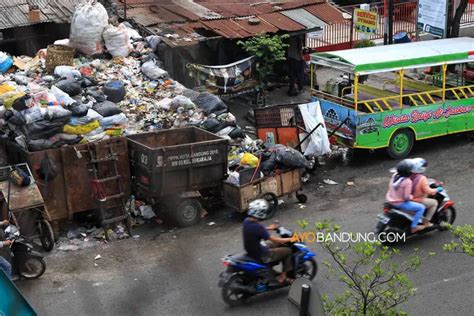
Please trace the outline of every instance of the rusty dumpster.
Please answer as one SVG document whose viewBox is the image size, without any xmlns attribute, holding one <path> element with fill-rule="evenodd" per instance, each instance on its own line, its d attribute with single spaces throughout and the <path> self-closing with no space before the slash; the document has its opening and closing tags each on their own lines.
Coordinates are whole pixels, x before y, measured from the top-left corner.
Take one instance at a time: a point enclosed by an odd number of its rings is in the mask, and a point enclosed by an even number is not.
<svg viewBox="0 0 474 316">
<path fill-rule="evenodd" d="M 126 137 L 118 137 L 90 144 L 85 144 L 71 145 L 66 147 L 34 152 L 27 152 L 15 143 L 4 140 L 2 142 L 5 147 L 6 154 L 10 164 L 14 164 L 26 162 L 29 166 L 43 197 L 48 211 L 52 220 L 56 220 L 71 219 L 74 214 L 85 211 L 93 210 L 98 208 L 98 202 L 93 196 L 91 185 L 90 165 L 89 164 L 90 158 L 87 153 L 90 146 L 94 146 L 96 152 L 110 145 L 113 151 L 117 153 L 118 159 L 117 164 L 120 176 L 123 180 L 124 193 L 128 196 L 130 193 L 130 171 L 127 142 Z M 56 167 L 57 173 L 55 177 L 46 181 L 40 177 L 41 163 L 47 156 Z"/>
<path fill-rule="evenodd" d="M 133 190 L 138 197 L 144 198 L 152 204 L 170 211 L 173 218 L 179 226 L 190 226 L 199 220 L 201 207 L 200 200 L 203 190 L 219 187 L 221 189 L 222 181 L 227 177 L 227 159 L 228 141 L 211 133 L 195 127 L 165 130 L 127 136 L 129 149 L 132 176 Z"/>
</svg>

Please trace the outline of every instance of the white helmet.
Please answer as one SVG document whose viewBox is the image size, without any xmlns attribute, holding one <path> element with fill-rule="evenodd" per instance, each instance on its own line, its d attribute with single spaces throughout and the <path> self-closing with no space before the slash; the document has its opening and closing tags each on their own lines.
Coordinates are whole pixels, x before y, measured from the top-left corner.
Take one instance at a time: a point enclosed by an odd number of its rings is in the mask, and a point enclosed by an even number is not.
<svg viewBox="0 0 474 316">
<path fill-rule="evenodd" d="M 268 214 L 268 211 L 270 207 L 268 201 L 267 201 L 263 199 L 258 199 L 254 201 L 252 201 L 249 205 L 249 209 L 247 215 L 253 217 L 258 218 L 256 219 L 262 220 L 266 218 Z"/>
<path fill-rule="evenodd" d="M 420 174 L 425 172 L 428 165 L 427 161 L 425 159 L 421 158 L 413 158 L 412 160 L 411 158 L 412 166 L 412 172 L 415 173 Z"/>
</svg>

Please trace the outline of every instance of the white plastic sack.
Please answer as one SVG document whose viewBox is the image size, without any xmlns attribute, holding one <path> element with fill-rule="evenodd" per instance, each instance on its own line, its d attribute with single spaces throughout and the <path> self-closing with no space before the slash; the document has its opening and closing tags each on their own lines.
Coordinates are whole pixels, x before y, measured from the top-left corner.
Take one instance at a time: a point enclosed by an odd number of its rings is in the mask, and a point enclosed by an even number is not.
<svg viewBox="0 0 474 316">
<path fill-rule="evenodd" d="M 132 40 L 142 39 L 142 37 L 139 33 L 139 32 L 134 29 L 128 22 L 124 22 L 119 24 L 119 28 L 121 26 L 125 27 L 128 33 L 129 38 Z"/>
<path fill-rule="evenodd" d="M 81 75 L 80 71 L 75 68 L 71 66 L 68 66 L 62 65 L 60 66 L 56 66 L 54 70 L 54 75 L 55 75 L 62 78 L 72 78 L 81 77 Z"/>
<path fill-rule="evenodd" d="M 125 57 L 129 55 L 132 50 L 132 45 L 131 47 L 128 31 L 126 27 L 122 23 L 117 27 L 109 25 L 104 29 L 103 36 L 105 43 L 105 45 L 109 53 L 114 57 Z"/>
<path fill-rule="evenodd" d="M 156 216 L 151 205 L 141 205 L 139 209 L 141 214 L 144 219 L 150 219 Z"/>
<path fill-rule="evenodd" d="M 71 112 L 61 106 L 50 106 L 46 108 L 46 111 L 45 118 L 52 120 L 56 118 L 59 118 L 69 116 L 71 115 Z"/>
<path fill-rule="evenodd" d="M 304 121 L 305 125 L 305 129 L 308 131 L 312 131 L 319 123 L 323 124 L 313 132 L 310 137 L 310 141 L 304 153 L 305 156 L 321 156 L 327 154 L 331 152 L 329 139 L 326 128 L 319 101 L 306 104 L 301 104 L 298 106 Z"/>
<path fill-rule="evenodd" d="M 33 106 L 33 107 L 26 109 L 22 111 L 21 112 L 26 123 L 27 124 L 38 121 L 43 119 L 43 114 L 40 107 L 38 106 Z"/>
<path fill-rule="evenodd" d="M 89 0 L 88 2 L 78 5 L 75 10 L 71 21 L 70 36 L 70 40 L 71 46 L 80 52 L 89 55 L 99 54 L 103 52 L 102 35 L 105 28 L 108 24 L 108 15 L 102 4 L 98 3 L 94 0 Z"/>
<path fill-rule="evenodd" d="M 68 39 L 60 39 L 62 40 L 57 40 L 53 43 L 56 45 L 72 46 L 71 45 L 70 40 Z"/>
<path fill-rule="evenodd" d="M 70 105 L 74 103 L 75 101 L 75 100 L 71 98 L 68 94 L 64 92 L 55 86 L 52 86 L 51 88 L 51 92 L 59 103 L 62 105 Z"/>
<path fill-rule="evenodd" d="M 113 116 L 103 117 L 100 121 L 100 125 L 103 127 L 109 127 L 109 126 L 125 124 L 129 121 L 124 113 L 119 113 L 121 114 L 111 115 Z"/>
<path fill-rule="evenodd" d="M 150 60 L 146 62 L 141 66 L 141 70 L 144 75 L 150 79 L 155 80 L 162 78 L 168 77 L 168 73 L 164 70 L 157 66 L 154 60 Z"/>
<path fill-rule="evenodd" d="M 85 125 L 93 121 L 98 120 L 100 120 L 104 117 L 98 113 L 94 110 L 92 109 L 88 109 L 88 111 L 86 115 L 81 117 L 71 117 L 69 123 L 67 124 L 77 126 L 81 125 Z"/>
</svg>

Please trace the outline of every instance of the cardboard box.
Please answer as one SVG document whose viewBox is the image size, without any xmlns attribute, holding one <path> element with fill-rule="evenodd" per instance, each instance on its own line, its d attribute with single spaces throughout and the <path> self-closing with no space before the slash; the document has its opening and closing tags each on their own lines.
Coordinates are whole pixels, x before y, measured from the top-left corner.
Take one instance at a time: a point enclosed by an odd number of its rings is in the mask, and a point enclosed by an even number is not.
<svg viewBox="0 0 474 316">
<path fill-rule="evenodd" d="M 30 10 L 28 13 L 28 21 L 31 22 L 39 22 L 41 20 L 40 17 L 40 10 Z"/>
</svg>

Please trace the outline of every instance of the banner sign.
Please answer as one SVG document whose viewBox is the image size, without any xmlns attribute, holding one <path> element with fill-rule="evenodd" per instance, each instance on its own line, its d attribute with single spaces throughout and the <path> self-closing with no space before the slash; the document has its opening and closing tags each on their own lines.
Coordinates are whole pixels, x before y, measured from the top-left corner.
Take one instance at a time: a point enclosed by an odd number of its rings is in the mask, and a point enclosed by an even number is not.
<svg viewBox="0 0 474 316">
<path fill-rule="evenodd" d="M 375 34 L 377 29 L 378 19 L 378 14 L 374 12 L 360 9 L 355 9 L 354 12 L 355 20 L 354 18 L 355 23 L 355 27 L 356 31 L 360 33 L 371 34 Z"/>
<path fill-rule="evenodd" d="M 448 0 L 419 0 L 418 12 L 417 21 L 417 26 L 420 31 L 428 33 L 437 36 L 442 37 L 446 37 L 447 25 L 447 12 Z"/>
<path fill-rule="evenodd" d="M 255 57 L 250 57 L 231 64 L 219 66 L 210 66 L 195 64 L 189 64 L 188 66 L 191 70 L 191 75 L 194 79 L 196 83 L 194 89 L 198 91 L 206 91 L 213 94 L 220 95 L 234 95 L 248 92 L 253 90 L 257 87 L 257 82 L 253 75 L 254 75 L 253 68 L 255 64 Z"/>
</svg>

